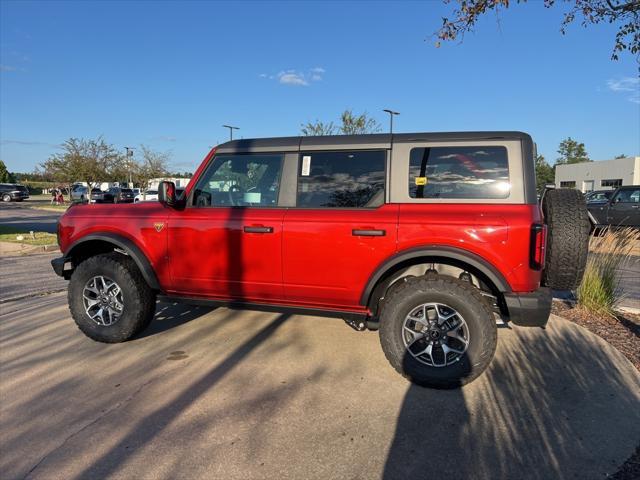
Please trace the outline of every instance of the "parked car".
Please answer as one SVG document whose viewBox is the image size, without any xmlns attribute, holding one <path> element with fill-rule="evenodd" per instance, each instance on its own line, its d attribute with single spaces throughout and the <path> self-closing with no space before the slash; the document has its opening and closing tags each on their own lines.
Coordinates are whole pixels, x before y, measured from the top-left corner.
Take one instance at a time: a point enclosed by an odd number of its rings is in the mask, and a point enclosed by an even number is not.
<svg viewBox="0 0 640 480">
<path fill-rule="evenodd" d="M 134 197 L 133 192 L 130 188 L 111 187 L 104 191 L 97 189 L 92 189 L 91 198 L 92 203 L 134 203 Z"/>
<path fill-rule="evenodd" d="M 72 202 L 76 202 L 85 203 L 89 200 L 88 187 L 81 184 L 77 184 L 72 186 L 70 196 Z"/>
<path fill-rule="evenodd" d="M 612 194 L 611 198 L 607 201 L 591 202 L 587 204 L 590 221 L 593 229 L 598 230 L 604 227 L 610 226 L 617 227 L 640 227 L 640 186 L 626 186 L 618 187 Z"/>
<path fill-rule="evenodd" d="M 110 193 L 106 191 L 102 191 L 101 189 L 97 188 L 92 188 L 90 196 L 90 203 L 113 203 L 113 197 Z"/>
<path fill-rule="evenodd" d="M 0 183 L 0 197 L 3 202 L 8 202 L 15 201 L 19 202 L 29 198 L 28 190 L 25 186 L 18 184 Z"/>
<path fill-rule="evenodd" d="M 551 311 L 551 289 L 573 289 L 580 283 L 588 256 L 589 221 L 583 194 L 575 189 L 547 189 L 540 204 L 536 200 L 534 145 L 529 135 L 518 132 L 481 132 L 477 133 L 429 133 L 277 138 L 230 141 L 212 150 L 180 198 L 173 183 L 161 182 L 158 202 L 142 202 L 135 206 L 79 207 L 68 210 L 59 220 L 59 242 L 62 256 L 51 262 L 56 273 L 69 280 L 69 308 L 79 329 L 95 341 L 112 343 L 130 340 L 146 328 L 153 319 L 157 296 L 176 301 L 343 317 L 354 329 L 378 329 L 382 348 L 392 367 L 409 380 L 424 387 L 453 388 L 474 380 L 488 367 L 496 349 L 498 320 L 522 326 L 545 327 Z"/>
<path fill-rule="evenodd" d="M 614 190 L 599 190 L 595 191 L 592 191 L 585 194 L 585 199 L 587 203 L 598 202 L 606 202 L 610 199 L 614 192 Z"/>
<path fill-rule="evenodd" d="M 146 192 L 136 195 L 134 202 L 147 201 L 157 201 L 158 199 L 158 191 L 156 190 L 147 190 Z"/>
</svg>

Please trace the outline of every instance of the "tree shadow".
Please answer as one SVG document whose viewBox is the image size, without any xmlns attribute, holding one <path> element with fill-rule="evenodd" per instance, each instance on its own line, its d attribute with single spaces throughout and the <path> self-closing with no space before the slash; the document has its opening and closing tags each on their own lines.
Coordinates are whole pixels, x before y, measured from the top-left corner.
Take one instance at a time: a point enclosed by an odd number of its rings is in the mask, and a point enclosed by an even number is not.
<svg viewBox="0 0 640 480">
<path fill-rule="evenodd" d="M 398 419 L 394 438 L 388 453 L 383 479 L 430 478 L 448 476 L 455 478 L 522 478 L 537 479 L 562 478 L 600 478 L 613 472 L 633 451 L 640 438 L 640 384 L 635 369 L 621 361 L 621 355 L 602 340 L 566 322 L 556 321 L 545 332 L 538 329 L 501 330 L 497 354 L 487 372 L 474 382 L 460 389 L 448 391 L 435 391 L 411 385 L 406 394 Z"/>
</svg>

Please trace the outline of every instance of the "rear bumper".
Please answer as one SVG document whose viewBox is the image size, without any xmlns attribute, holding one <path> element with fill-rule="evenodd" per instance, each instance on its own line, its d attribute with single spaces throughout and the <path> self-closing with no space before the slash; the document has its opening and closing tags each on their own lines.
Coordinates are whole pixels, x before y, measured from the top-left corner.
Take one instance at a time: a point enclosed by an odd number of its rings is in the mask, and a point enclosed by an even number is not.
<svg viewBox="0 0 640 480">
<path fill-rule="evenodd" d="M 541 287 L 535 292 L 525 294 L 505 293 L 504 297 L 509 313 L 509 320 L 516 325 L 523 326 L 544 327 L 548 321 L 551 312 L 552 294 L 551 289 L 545 287 Z"/>
</svg>

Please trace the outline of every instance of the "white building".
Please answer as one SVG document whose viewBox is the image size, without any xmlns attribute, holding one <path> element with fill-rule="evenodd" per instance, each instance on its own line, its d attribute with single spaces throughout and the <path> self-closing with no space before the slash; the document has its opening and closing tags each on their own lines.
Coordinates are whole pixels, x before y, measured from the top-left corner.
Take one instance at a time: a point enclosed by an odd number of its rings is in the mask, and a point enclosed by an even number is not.
<svg viewBox="0 0 640 480">
<path fill-rule="evenodd" d="M 615 189 L 619 186 L 628 185 L 640 185 L 640 157 L 637 156 L 618 159 L 559 165 L 556 166 L 555 179 L 556 187 L 576 188 L 585 193 L 590 191 Z"/>
<path fill-rule="evenodd" d="M 177 188 L 185 188 L 188 184 L 191 179 L 189 178 L 180 178 L 177 177 L 173 178 L 158 178 L 150 179 L 148 185 L 149 185 L 148 190 L 157 190 L 161 181 L 170 181 L 175 184 Z"/>
</svg>

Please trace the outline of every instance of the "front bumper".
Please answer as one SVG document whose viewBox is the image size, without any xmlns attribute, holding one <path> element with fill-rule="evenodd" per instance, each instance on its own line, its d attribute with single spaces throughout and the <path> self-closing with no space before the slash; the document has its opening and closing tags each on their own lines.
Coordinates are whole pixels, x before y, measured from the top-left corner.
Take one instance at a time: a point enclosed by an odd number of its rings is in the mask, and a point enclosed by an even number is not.
<svg viewBox="0 0 640 480">
<path fill-rule="evenodd" d="M 68 280 L 68 276 L 65 276 L 65 265 L 66 261 L 64 257 L 58 257 L 60 258 L 55 258 L 51 260 L 51 264 L 54 271 L 57 275 L 62 277 Z M 69 270 L 67 273 L 71 273 Z"/>
<path fill-rule="evenodd" d="M 540 287 L 536 292 L 522 294 L 512 293 L 505 293 L 504 297 L 508 310 L 510 321 L 519 326 L 540 327 L 544 327 L 548 321 L 551 312 L 552 294 L 551 289 L 544 287 Z"/>
</svg>

